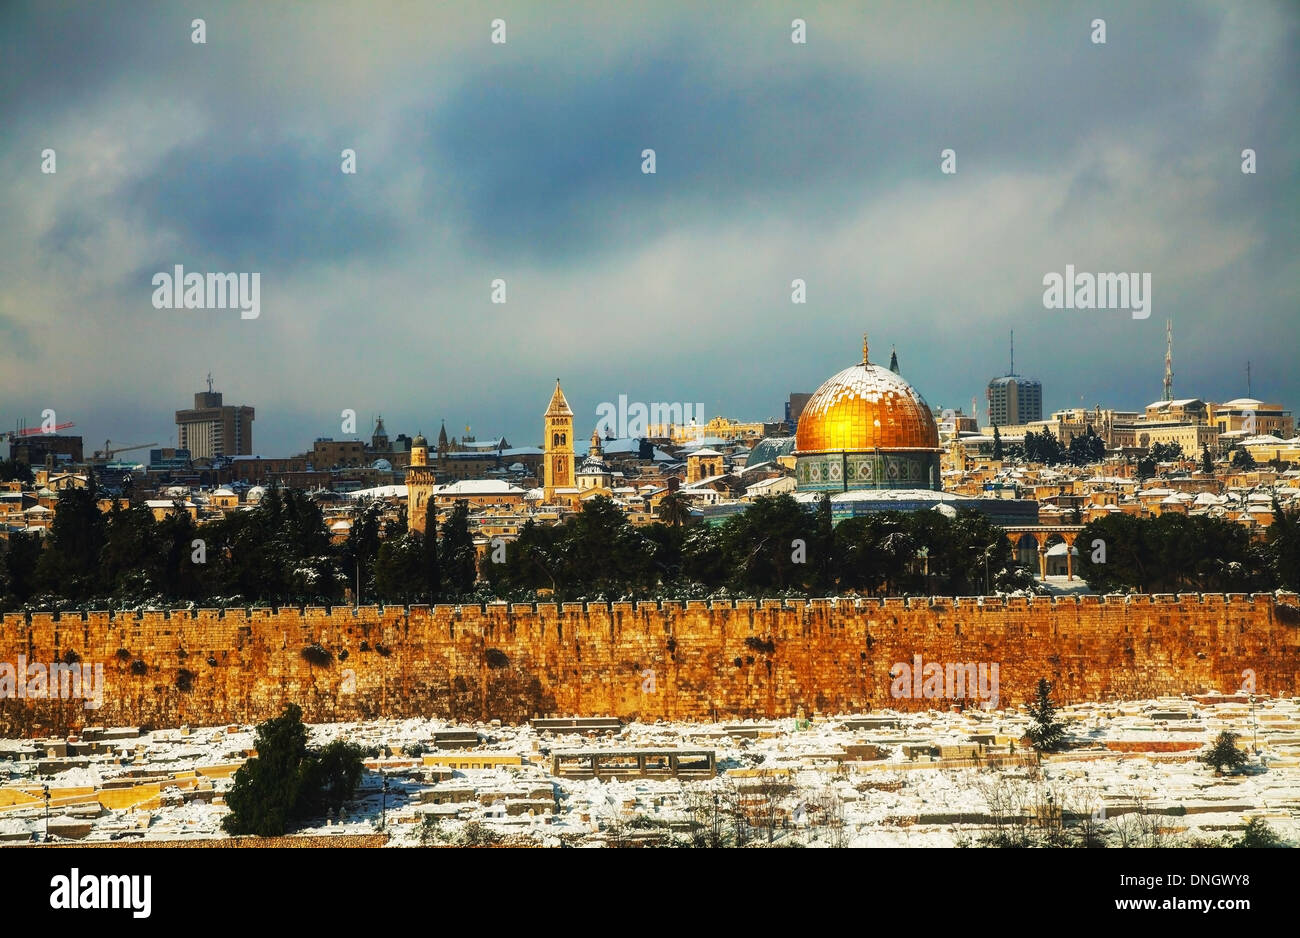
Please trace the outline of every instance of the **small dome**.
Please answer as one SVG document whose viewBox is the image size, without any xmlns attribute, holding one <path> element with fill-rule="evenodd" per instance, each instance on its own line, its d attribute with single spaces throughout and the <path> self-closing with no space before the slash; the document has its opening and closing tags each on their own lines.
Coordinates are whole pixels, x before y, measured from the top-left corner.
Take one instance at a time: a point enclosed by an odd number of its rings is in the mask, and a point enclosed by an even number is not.
<svg viewBox="0 0 1300 938">
<path fill-rule="evenodd" d="M 383 471 L 392 471 L 392 464 L 387 459 L 380 458 L 375 461 L 372 467 L 373 469 Z"/>
<path fill-rule="evenodd" d="M 428 441 L 422 434 L 418 434 L 412 441 L 412 448 L 419 447 L 428 448 Z"/>
</svg>

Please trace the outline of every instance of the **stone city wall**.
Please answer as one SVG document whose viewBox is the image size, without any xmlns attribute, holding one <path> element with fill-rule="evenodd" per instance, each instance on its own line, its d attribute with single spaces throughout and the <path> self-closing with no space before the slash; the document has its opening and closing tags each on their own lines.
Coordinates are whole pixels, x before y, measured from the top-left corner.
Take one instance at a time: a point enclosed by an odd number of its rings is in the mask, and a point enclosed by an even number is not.
<svg viewBox="0 0 1300 938">
<path fill-rule="evenodd" d="M 692 721 L 858 712 L 872 708 L 925 709 L 979 701 L 893 697 L 890 674 L 896 663 L 998 664 L 1000 706 L 1023 704 L 1041 676 L 1055 682 L 1058 702 L 1237 691 L 1250 671 L 1259 694 L 1300 695 L 1300 609 L 1295 595 L 1230 595 L 771 601 L 303 608 L 6 615 L 0 628 L 0 694 L 16 692 L 3 682 L 19 663 L 69 661 L 103 666 L 102 707 L 86 710 L 81 699 L 0 699 L 0 736 L 17 737 L 74 731 L 86 725 L 162 727 L 257 723 L 296 701 L 309 722 L 415 717 L 520 722 L 534 716 L 602 715 Z"/>
</svg>

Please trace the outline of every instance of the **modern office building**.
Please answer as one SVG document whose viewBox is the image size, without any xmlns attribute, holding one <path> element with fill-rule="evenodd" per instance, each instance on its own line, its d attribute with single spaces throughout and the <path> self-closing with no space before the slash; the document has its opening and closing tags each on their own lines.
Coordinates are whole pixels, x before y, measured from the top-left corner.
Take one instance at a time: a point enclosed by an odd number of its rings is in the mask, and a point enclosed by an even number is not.
<svg viewBox="0 0 1300 938">
<path fill-rule="evenodd" d="M 213 391 L 210 378 L 208 391 L 195 393 L 194 408 L 176 411 L 175 417 L 177 428 L 177 449 L 188 449 L 193 460 L 253 454 L 252 427 L 254 408 L 250 406 L 223 405 L 222 393 Z"/>
</svg>

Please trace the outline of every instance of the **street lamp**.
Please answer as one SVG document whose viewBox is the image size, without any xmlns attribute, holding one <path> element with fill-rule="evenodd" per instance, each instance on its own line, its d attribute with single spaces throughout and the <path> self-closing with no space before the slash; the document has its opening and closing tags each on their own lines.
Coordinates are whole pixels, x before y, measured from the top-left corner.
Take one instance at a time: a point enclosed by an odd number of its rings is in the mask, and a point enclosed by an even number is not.
<svg viewBox="0 0 1300 938">
<path fill-rule="evenodd" d="M 381 830 L 386 829 L 386 797 L 388 790 L 388 778 L 381 767 L 381 777 L 382 781 L 381 790 Z"/>
<path fill-rule="evenodd" d="M 44 841 L 48 843 L 49 837 L 48 831 L 50 802 L 50 792 L 48 784 L 43 784 L 43 792 L 45 807 L 45 824 Z"/>
<path fill-rule="evenodd" d="M 989 595 L 990 591 L 989 560 L 989 556 L 992 550 L 997 546 L 995 541 L 983 549 L 983 556 L 985 568 L 985 596 Z M 976 546 L 968 548 L 972 551 L 977 551 L 981 549 Z"/>
</svg>

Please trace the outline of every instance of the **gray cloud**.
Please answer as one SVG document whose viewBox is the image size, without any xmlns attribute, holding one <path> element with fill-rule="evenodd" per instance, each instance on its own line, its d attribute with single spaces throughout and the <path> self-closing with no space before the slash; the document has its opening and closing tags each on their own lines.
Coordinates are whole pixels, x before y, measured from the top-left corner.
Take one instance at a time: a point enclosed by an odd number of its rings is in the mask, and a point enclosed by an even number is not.
<svg viewBox="0 0 1300 938">
<path fill-rule="evenodd" d="M 853 359 L 864 328 L 882 356 L 897 343 L 905 372 L 934 406 L 963 406 L 1005 367 L 1007 330 L 1016 329 L 1019 368 L 1043 378 L 1047 405 L 1141 405 L 1159 395 L 1165 317 L 1176 319 L 1176 388 L 1219 399 L 1243 393 L 1245 360 L 1252 359 L 1256 394 L 1296 405 L 1300 221 L 1298 12 L 1291 5 L 1168 2 L 1100 12 L 1091 4 L 951 6 L 808 4 L 809 45 L 792 46 L 785 6 L 762 3 L 704 14 L 690 5 L 521 4 L 477 9 L 221 6 L 208 14 L 208 46 L 189 44 L 190 12 L 128 3 L 73 7 L 10 3 L 0 13 L 6 80 L 0 84 L 0 171 L 0 317 L 2 426 L 59 400 L 91 437 L 159 439 L 209 369 L 228 396 L 259 407 L 255 436 L 267 456 L 301 450 L 314 436 L 337 434 L 340 408 L 384 414 L 391 432 L 464 428 L 534 441 L 553 377 L 560 374 L 581 417 L 623 392 L 635 399 L 705 401 L 708 409 L 747 419 L 777 415 L 789 390 L 808 390 Z M 1156 286 L 1152 319 L 1043 310 L 1041 277 L 1070 263 L 1087 270 L 1151 270 Z M 195 269 L 262 271 L 264 317 L 251 323 L 222 311 L 155 311 L 149 304 L 149 276 L 178 262 Z M 487 22 L 500 14 L 510 23 L 510 43 L 492 47 Z M 1088 43 L 1088 23 L 1099 14 L 1109 22 L 1106 46 Z M 58 177 L 38 173 L 41 147 L 59 149 Z M 958 175 L 938 173 L 940 148 L 957 149 Z M 809 281 L 808 306 L 789 304 L 792 278 Z M 341 148 L 357 148 L 359 174 L 339 173 Z M 493 278 L 508 280 L 507 306 L 487 302 Z M 1258 150 L 1260 173 L 1240 174 L 1240 150 Z M 638 172 L 642 148 L 657 150 L 657 176 Z"/>
</svg>

